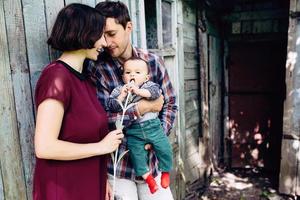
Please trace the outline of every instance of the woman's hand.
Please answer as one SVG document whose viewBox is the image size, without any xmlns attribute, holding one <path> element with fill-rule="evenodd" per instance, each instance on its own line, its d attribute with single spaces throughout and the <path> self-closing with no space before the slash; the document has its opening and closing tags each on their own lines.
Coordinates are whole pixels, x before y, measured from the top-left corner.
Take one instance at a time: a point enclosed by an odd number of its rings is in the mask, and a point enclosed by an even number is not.
<svg viewBox="0 0 300 200">
<path fill-rule="evenodd" d="M 110 153 L 115 151 L 121 143 L 124 136 L 121 129 L 117 129 L 117 130 L 112 131 L 107 134 L 99 143 L 100 145 L 101 143 L 100 151 L 103 152 L 104 152 L 104 154 Z"/>
<path fill-rule="evenodd" d="M 105 200 L 113 200 L 112 197 L 113 199 L 112 195 L 113 197 L 113 192 L 109 182 L 107 179 L 106 190 Z"/>
</svg>

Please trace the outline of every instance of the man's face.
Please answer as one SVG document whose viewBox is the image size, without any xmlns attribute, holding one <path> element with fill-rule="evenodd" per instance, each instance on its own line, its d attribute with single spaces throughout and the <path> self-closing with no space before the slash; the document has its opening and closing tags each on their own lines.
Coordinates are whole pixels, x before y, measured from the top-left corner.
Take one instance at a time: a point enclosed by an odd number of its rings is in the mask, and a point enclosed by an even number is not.
<svg viewBox="0 0 300 200">
<path fill-rule="evenodd" d="M 104 34 L 107 44 L 107 48 L 112 57 L 122 57 L 122 56 L 126 51 L 130 45 L 130 36 L 132 28 L 131 22 L 128 22 L 125 29 L 124 29 L 122 25 L 117 23 L 116 22 L 114 18 L 107 18 L 106 20 L 106 24 Z"/>
</svg>

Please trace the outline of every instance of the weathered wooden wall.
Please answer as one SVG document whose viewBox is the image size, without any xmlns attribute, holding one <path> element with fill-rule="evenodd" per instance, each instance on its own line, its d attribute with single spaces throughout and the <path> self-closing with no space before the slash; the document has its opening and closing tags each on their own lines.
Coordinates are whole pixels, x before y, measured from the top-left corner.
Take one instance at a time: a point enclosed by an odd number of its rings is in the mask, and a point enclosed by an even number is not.
<svg viewBox="0 0 300 200">
<path fill-rule="evenodd" d="M 199 149 L 200 125 L 200 100 L 199 87 L 200 75 L 198 55 L 197 44 L 196 40 L 197 36 L 197 14 L 197 10 L 196 1 L 183 1 L 183 28 L 185 31 L 183 32 L 184 54 L 184 76 L 185 110 L 185 161 L 184 159 L 185 167 L 185 171 L 186 181 L 191 182 L 197 180 L 200 176 L 199 170 L 201 162 L 200 161 Z"/>
<path fill-rule="evenodd" d="M 47 47 L 46 40 L 50 33 L 57 14 L 61 8 L 67 4 L 75 2 L 87 4 L 94 7 L 101 0 L 47 0 L 43 1 L 37 0 L 0 0 L 0 78 L 1 82 L 0 121 L 0 199 L 32 199 L 32 180 L 34 164 L 35 160 L 33 148 L 33 140 L 35 113 L 33 98 L 35 85 L 42 69 L 45 65 L 58 56 L 58 53 Z M 132 15 L 132 20 L 139 25 L 142 18 L 137 15 L 144 13 L 136 11 L 143 9 L 142 5 L 138 1 L 122 1 L 128 5 Z M 145 40 L 141 36 L 145 31 L 141 24 L 140 29 L 138 27 L 132 37 L 134 45 L 145 47 Z"/>
<path fill-rule="evenodd" d="M 35 86 L 43 67 L 53 60 L 58 57 L 58 53 L 50 49 L 46 43 L 57 14 L 62 7 L 73 2 L 82 3 L 94 6 L 102 0 L 24 0 L 0 0 L 0 72 L 1 88 L 0 113 L 1 117 L 0 124 L 0 199 L 32 199 L 32 180 L 35 160 L 33 148 L 33 138 L 35 122 L 35 111 L 33 99 Z M 200 102 L 199 89 L 199 64 L 197 58 L 196 27 L 196 13 L 195 0 L 191 5 L 191 2 L 170 0 L 177 7 L 172 7 L 173 16 L 172 20 L 177 23 L 180 28 L 172 30 L 175 37 L 171 40 L 175 45 L 171 50 L 163 52 L 171 79 L 174 83 L 180 102 L 181 118 L 178 122 L 180 129 L 176 128 L 175 133 L 171 138 L 172 143 L 180 143 L 178 148 L 176 158 L 175 164 L 177 169 L 185 165 L 183 174 L 176 174 L 176 185 L 172 185 L 173 194 L 181 196 L 178 187 L 184 192 L 185 188 L 185 181 L 193 181 L 199 177 L 199 168 L 200 162 L 198 144 L 199 140 Z M 144 0 L 122 0 L 129 8 L 135 28 L 132 37 L 132 41 L 135 46 L 146 48 L 146 38 L 144 6 Z M 156 3 L 161 4 L 161 1 L 157 0 Z M 158 29 L 158 33 L 163 31 Z"/>
</svg>

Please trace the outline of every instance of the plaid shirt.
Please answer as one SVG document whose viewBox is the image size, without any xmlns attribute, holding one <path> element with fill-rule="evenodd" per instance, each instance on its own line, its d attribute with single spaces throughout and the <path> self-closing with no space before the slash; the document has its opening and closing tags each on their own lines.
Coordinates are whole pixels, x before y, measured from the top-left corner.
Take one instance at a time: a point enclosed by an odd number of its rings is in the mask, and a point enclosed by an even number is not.
<svg viewBox="0 0 300 200">
<path fill-rule="evenodd" d="M 97 62 L 88 61 L 86 69 L 91 76 L 91 79 L 95 82 L 97 89 L 97 97 L 105 109 L 108 114 L 110 130 L 115 129 L 115 122 L 117 118 L 117 114 L 111 112 L 106 105 L 110 95 L 114 88 L 123 84 L 122 77 L 122 73 L 123 67 L 117 60 L 112 58 L 105 53 L 100 56 Z M 159 116 L 165 133 L 168 135 L 174 123 L 176 113 L 178 109 L 176 103 L 176 99 L 174 91 L 162 59 L 156 55 L 147 51 L 137 48 L 133 48 L 133 57 L 137 56 L 147 61 L 150 69 L 150 80 L 160 85 L 164 99 L 164 104 Z M 120 162 L 117 168 L 116 176 L 120 178 L 125 178 L 134 180 L 136 179 L 134 170 L 129 159 L 129 154 L 126 154 Z M 128 126 L 139 117 L 137 107 L 133 106 L 126 111 L 126 115 L 124 118 L 124 123 L 125 127 Z M 149 163 L 153 175 L 157 176 L 157 160 L 152 150 L 150 152 Z M 119 155 L 123 153 L 127 149 L 126 145 L 127 141 L 125 136 L 122 143 L 119 147 Z M 113 175 L 113 166 L 110 159 L 108 166 L 108 172 Z"/>
</svg>

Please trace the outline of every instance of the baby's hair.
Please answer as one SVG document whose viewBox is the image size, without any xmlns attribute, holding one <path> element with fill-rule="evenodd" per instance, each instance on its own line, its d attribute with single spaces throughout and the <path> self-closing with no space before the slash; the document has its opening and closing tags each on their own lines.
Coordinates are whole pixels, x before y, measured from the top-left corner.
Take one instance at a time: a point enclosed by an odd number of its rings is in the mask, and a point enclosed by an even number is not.
<svg viewBox="0 0 300 200">
<path fill-rule="evenodd" d="M 147 67 L 148 73 L 149 75 L 150 69 L 148 63 L 145 59 L 144 59 L 140 57 L 135 56 L 131 57 L 129 59 L 125 60 L 124 65 L 125 67 L 125 63 L 128 61 L 139 61 L 139 60 L 144 62 L 145 63 Z M 123 70 L 124 72 L 124 69 Z"/>
</svg>

